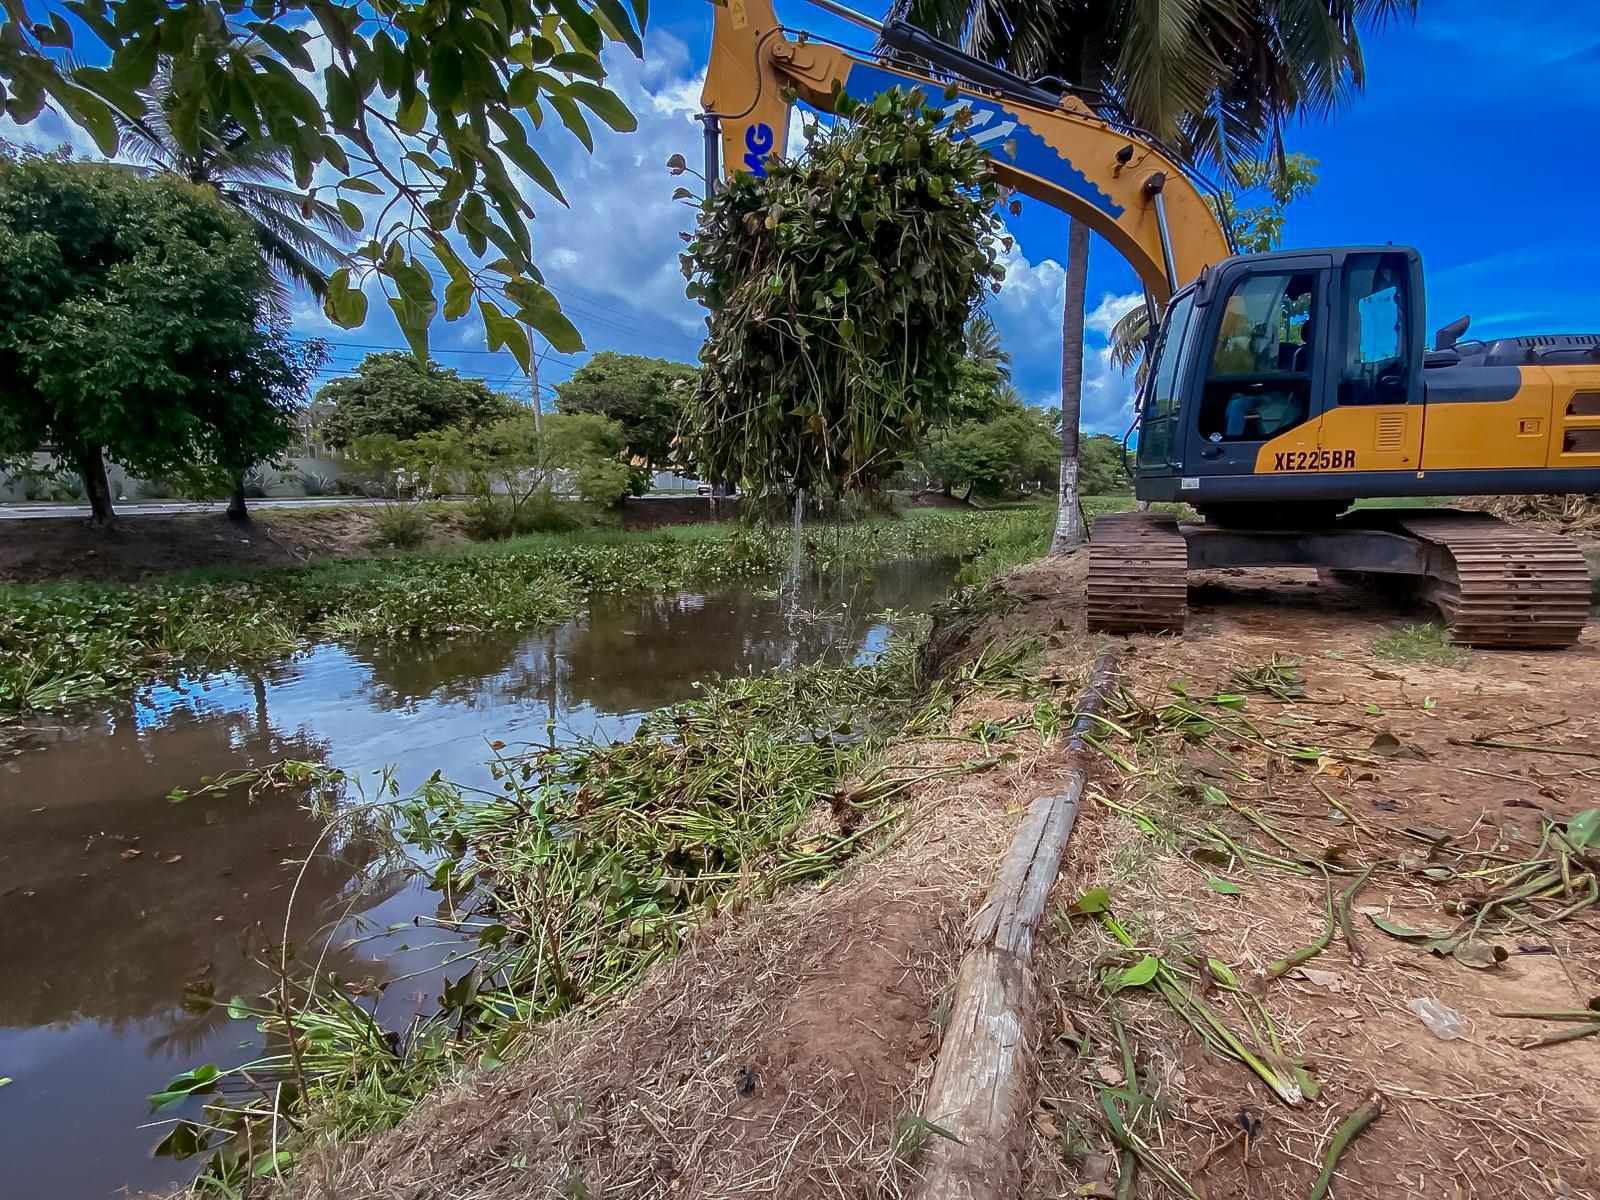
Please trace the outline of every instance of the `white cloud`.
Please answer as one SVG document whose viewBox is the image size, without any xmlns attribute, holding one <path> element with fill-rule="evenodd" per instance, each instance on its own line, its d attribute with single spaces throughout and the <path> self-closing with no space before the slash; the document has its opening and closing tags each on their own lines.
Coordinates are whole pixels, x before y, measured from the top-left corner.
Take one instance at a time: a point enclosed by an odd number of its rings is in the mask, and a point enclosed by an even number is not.
<svg viewBox="0 0 1600 1200">
<path fill-rule="evenodd" d="M 1062 263 L 1048 257 L 1032 263 L 1016 246 L 1001 256 L 1007 274 L 1000 293 L 990 298 L 988 308 L 1013 359 L 1014 382 L 1031 404 L 1055 408 L 1060 404 L 1062 317 L 1066 275 Z M 1081 410 L 1081 426 L 1088 431 L 1121 434 L 1131 419 L 1133 380 L 1112 366 L 1105 338 L 1111 327 L 1122 314 L 1142 299 L 1142 295 L 1105 294 L 1087 315 Z"/>
<path fill-rule="evenodd" d="M 1131 310 L 1142 305 L 1144 301 L 1143 293 L 1121 294 L 1104 293 L 1098 305 L 1087 313 L 1085 323 L 1087 329 L 1108 337 L 1116 323 Z"/>
</svg>

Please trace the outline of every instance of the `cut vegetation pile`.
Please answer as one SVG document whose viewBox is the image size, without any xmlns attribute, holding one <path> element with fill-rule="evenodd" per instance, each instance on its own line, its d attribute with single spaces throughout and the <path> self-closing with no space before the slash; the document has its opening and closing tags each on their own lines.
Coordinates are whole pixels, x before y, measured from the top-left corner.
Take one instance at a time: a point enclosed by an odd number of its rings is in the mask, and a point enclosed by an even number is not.
<svg viewBox="0 0 1600 1200">
<path fill-rule="evenodd" d="M 1600 539 L 1600 496 L 1584 495 L 1517 495 L 1508 496 L 1477 497 L 1451 502 L 1457 507 L 1486 511 L 1505 520 L 1533 525 L 1585 539 Z"/>
</svg>

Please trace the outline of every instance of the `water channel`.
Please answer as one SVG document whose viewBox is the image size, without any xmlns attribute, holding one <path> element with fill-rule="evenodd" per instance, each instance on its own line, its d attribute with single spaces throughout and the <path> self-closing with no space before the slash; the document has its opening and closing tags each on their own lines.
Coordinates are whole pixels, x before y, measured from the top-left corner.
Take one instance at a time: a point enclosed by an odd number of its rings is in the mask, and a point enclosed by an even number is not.
<svg viewBox="0 0 1600 1200">
<path fill-rule="evenodd" d="M 146 1098 L 177 1072 L 208 1061 L 225 1067 L 251 1057 L 255 1030 L 202 998 L 257 995 L 271 983 L 259 956 L 281 938 L 290 887 L 322 827 L 289 790 L 246 799 L 240 791 L 170 803 L 169 793 L 242 768 L 296 758 L 369 773 L 392 765 L 403 790 L 438 772 L 465 783 L 488 783 L 489 742 L 553 744 L 628 736 L 646 712 L 688 697 L 697 679 L 875 654 L 891 632 L 883 610 L 925 611 L 949 591 L 956 563 L 906 561 L 804 583 L 797 604 L 771 591 L 596 598 L 571 622 L 535 633 L 314 646 L 300 655 L 261 668 L 178 678 L 146 687 L 75 721 L 7 735 L 0 746 L 0 1074 L 0 1191 L 5 1200 L 84 1200 L 181 1184 L 199 1165 L 150 1156 L 163 1130 L 152 1126 Z M 352 840 L 319 851 L 299 887 L 290 937 L 335 946 L 327 966 L 376 995 L 380 1021 L 399 1025 L 437 995 L 447 943 L 412 919 L 437 912 L 437 897 L 403 870 L 374 876 L 374 850 Z"/>
</svg>

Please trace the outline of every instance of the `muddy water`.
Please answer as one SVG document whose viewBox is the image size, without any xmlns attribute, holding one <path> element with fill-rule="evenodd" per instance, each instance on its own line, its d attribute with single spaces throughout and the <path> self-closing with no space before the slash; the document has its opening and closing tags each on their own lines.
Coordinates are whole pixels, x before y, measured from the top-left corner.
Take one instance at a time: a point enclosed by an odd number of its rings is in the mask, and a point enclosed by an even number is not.
<svg viewBox="0 0 1600 1200">
<path fill-rule="evenodd" d="M 0 1198 L 99 1197 L 180 1183 L 199 1165 L 150 1157 L 158 1137 L 145 1098 L 175 1073 L 207 1061 L 229 1066 L 252 1056 L 254 1030 L 204 999 L 258 994 L 271 983 L 262 952 L 280 941 L 294 877 L 323 828 L 288 790 L 248 798 L 241 792 L 169 802 L 170 792 L 241 768 L 293 758 L 370 772 L 391 765 L 404 789 L 439 771 L 463 782 L 487 783 L 488 741 L 549 744 L 629 735 L 644 712 L 689 696 L 693 682 L 718 673 L 765 670 L 825 658 L 870 656 L 889 636 L 882 609 L 924 610 L 948 591 L 955 563 L 889 564 L 866 575 L 810 581 L 802 591 L 799 618 L 772 593 L 601 598 L 566 625 L 534 634 L 345 645 L 325 644 L 266 669 L 184 678 L 140 691 L 82 721 L 12 737 L 0 750 L 0 1076 L 13 1080 L 0 1088 Z M 332 946 L 327 966 L 379 995 L 379 1019 L 399 1025 L 437 994 L 450 940 L 425 926 L 438 901 L 405 871 L 386 870 L 365 843 L 354 839 L 319 848 L 299 886 L 288 933 L 296 945 Z"/>
</svg>

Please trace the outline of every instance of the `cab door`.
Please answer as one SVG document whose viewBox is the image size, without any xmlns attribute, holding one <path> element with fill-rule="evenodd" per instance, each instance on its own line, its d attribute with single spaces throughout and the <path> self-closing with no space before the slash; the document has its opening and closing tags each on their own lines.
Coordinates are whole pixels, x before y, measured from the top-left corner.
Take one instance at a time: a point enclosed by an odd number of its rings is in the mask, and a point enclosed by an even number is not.
<svg viewBox="0 0 1600 1200">
<path fill-rule="evenodd" d="M 1316 423 L 1326 406 L 1328 305 L 1332 259 L 1327 254 L 1277 255 L 1263 262 L 1239 261 L 1217 284 L 1202 325 L 1205 332 L 1193 371 L 1196 402 L 1190 422 L 1185 474 L 1195 476 L 1246 475 L 1256 474 L 1264 447 L 1298 438 L 1314 444 Z"/>
<path fill-rule="evenodd" d="M 1190 331 L 1194 320 L 1196 290 L 1192 287 L 1176 295 L 1169 305 L 1155 341 L 1150 373 L 1142 399 L 1136 455 L 1138 474 L 1141 478 L 1174 476 L 1181 470 L 1184 438 L 1181 393 L 1188 347 L 1193 341 Z"/>
</svg>

